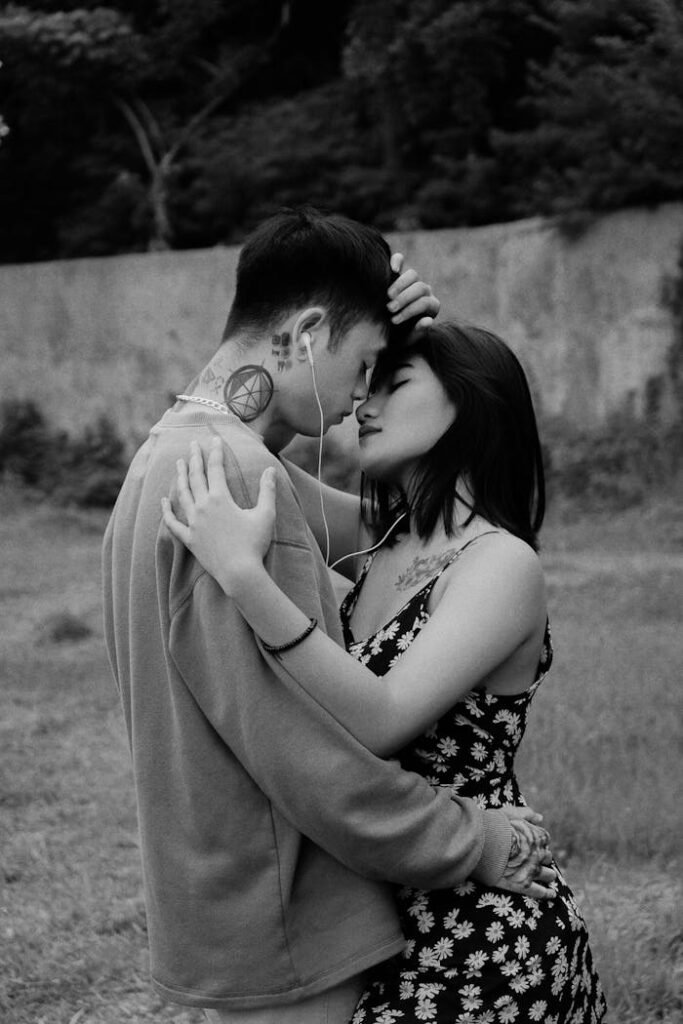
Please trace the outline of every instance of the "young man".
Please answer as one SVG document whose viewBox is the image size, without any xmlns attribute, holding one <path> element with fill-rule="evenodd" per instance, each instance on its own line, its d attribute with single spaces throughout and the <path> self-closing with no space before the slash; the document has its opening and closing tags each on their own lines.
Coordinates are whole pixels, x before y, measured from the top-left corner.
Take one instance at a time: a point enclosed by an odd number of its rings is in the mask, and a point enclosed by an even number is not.
<svg viewBox="0 0 683 1024">
<path fill-rule="evenodd" d="M 277 534 L 269 555 L 269 571 L 291 598 L 341 644 L 337 607 L 324 564 L 277 453 L 298 433 L 314 436 L 342 421 L 366 392 L 366 373 L 388 340 L 387 291 L 392 281 L 389 249 L 379 233 L 343 218 L 307 212 L 285 213 L 266 222 L 243 247 L 238 266 L 235 297 L 221 346 L 196 381 L 154 428 L 133 461 L 107 529 L 104 546 L 106 640 L 130 739 L 137 795 L 153 983 L 162 996 L 181 1003 L 209 1008 L 219 1021 L 277 1024 L 344 1024 L 353 1009 L 366 968 L 400 951 L 403 944 L 387 880 L 427 888 L 455 885 L 470 875 L 530 894 L 547 892 L 530 879 L 549 880 L 539 853 L 523 843 L 524 826 L 501 811 L 486 811 L 431 788 L 423 779 L 371 754 L 300 689 L 277 682 L 235 606 L 161 523 L 160 503 L 175 477 L 176 461 L 195 439 L 206 449 L 214 435 L 221 437 L 231 491 L 253 506 L 263 470 L 272 464 L 277 471 Z M 435 311 L 427 290 L 411 273 L 397 302 L 404 316 Z"/>
</svg>

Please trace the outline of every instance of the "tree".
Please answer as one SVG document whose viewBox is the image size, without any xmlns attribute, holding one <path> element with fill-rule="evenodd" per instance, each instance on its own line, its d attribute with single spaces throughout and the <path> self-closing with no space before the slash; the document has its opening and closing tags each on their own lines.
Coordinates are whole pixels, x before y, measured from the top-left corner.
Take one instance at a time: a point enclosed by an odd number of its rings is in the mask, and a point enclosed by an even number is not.
<svg viewBox="0 0 683 1024">
<path fill-rule="evenodd" d="M 415 0 L 409 4 L 399 0 L 384 0 L 380 6 L 364 0 L 354 9 L 345 64 L 347 76 L 368 98 L 373 117 L 384 126 L 384 162 L 403 176 L 407 189 L 403 215 L 407 226 L 470 223 L 489 219 L 497 213 L 496 192 L 490 181 L 492 161 L 490 139 L 493 129 L 516 126 L 520 115 L 515 101 L 524 95 L 529 64 L 549 53 L 552 40 L 543 21 L 541 0 Z"/>
<path fill-rule="evenodd" d="M 497 133 L 493 148 L 499 160 L 517 168 L 517 179 L 509 184 L 512 212 L 518 215 L 608 209 L 625 205 L 655 202 L 683 197 L 683 10 L 677 0 L 555 0 L 550 7 L 557 39 L 551 61 L 535 70 L 526 107 L 536 123 L 532 129 L 516 133 Z"/>
<path fill-rule="evenodd" d="M 0 44 L 12 54 L 3 109 L 17 131 L 0 159 L 5 184 L 0 206 L 6 230 L 0 258 L 31 258 L 149 248 L 165 248 L 174 243 L 175 211 L 183 206 L 191 145 L 217 114 L 274 93 L 291 92 L 338 68 L 335 45 L 348 0 L 331 0 L 324 12 L 309 0 L 180 0 L 112 0 L 106 9 L 86 0 L 66 10 L 55 0 L 34 0 L 0 14 Z M 48 172 L 41 154 L 49 155 Z"/>
<path fill-rule="evenodd" d="M 134 81 L 145 66 L 144 44 L 127 19 L 115 10 L 103 8 L 48 12 L 35 11 L 26 7 L 10 6 L 0 15 L 0 42 L 5 58 L 2 105 L 13 132 L 0 153 L 0 212 L 4 226 L 2 248 L 7 255 L 34 258 L 48 255 L 57 244 L 58 223 L 71 201 L 75 184 L 73 172 L 81 153 L 88 149 L 90 140 L 102 130 L 104 97 Z"/>
</svg>

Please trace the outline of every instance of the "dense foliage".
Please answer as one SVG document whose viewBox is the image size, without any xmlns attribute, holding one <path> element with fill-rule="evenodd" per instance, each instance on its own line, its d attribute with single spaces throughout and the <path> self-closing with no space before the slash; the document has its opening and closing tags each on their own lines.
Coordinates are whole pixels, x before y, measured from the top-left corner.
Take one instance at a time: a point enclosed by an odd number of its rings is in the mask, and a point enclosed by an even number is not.
<svg viewBox="0 0 683 1024">
<path fill-rule="evenodd" d="M 0 260 L 7 262 L 173 247 L 195 247 L 239 240 L 255 221 L 282 204 L 309 201 L 391 229 L 475 224 L 541 213 L 566 215 L 683 197 L 683 0 L 325 0 L 30 0 L 5 6 L 0 16 Z"/>
</svg>

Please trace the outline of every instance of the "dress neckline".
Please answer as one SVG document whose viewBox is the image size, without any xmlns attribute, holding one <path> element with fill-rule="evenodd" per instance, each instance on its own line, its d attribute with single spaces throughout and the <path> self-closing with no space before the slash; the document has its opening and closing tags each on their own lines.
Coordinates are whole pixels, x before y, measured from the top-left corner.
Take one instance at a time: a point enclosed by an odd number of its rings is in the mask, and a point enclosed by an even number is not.
<svg viewBox="0 0 683 1024">
<path fill-rule="evenodd" d="M 342 605 L 342 609 L 345 621 L 344 625 L 351 642 L 355 644 L 366 644 L 382 632 L 405 612 L 416 599 L 432 588 L 443 573 L 469 546 L 482 537 L 490 534 L 504 532 L 497 529 L 482 532 L 472 538 L 455 551 L 434 575 L 419 590 L 414 592 L 392 616 L 372 633 L 361 639 L 356 638 L 351 626 L 351 617 L 355 609 L 361 590 L 371 566 L 376 556 L 377 551 L 368 556 L 364 564 L 358 579 Z"/>
</svg>

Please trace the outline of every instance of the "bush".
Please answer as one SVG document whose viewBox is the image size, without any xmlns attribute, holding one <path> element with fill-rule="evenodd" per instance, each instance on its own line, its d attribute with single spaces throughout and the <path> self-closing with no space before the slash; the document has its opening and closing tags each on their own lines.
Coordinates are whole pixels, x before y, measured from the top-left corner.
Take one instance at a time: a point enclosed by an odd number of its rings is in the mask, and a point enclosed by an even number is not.
<svg viewBox="0 0 683 1024">
<path fill-rule="evenodd" d="M 2 425 L 0 429 L 0 472 L 9 472 L 27 485 L 37 485 L 48 476 L 54 454 L 59 450 L 58 439 L 49 429 L 43 415 L 36 405 L 31 400 L 9 400 L 2 408 Z"/>
<path fill-rule="evenodd" d="M 63 464 L 59 482 L 55 490 L 55 497 L 63 503 L 87 507 L 111 507 L 115 501 L 126 471 L 125 447 L 114 426 L 106 416 L 100 416 L 94 425 L 86 427 L 83 435 L 70 443 Z"/>
<path fill-rule="evenodd" d="M 72 504 L 82 507 L 109 507 L 114 503 L 126 471 L 125 446 L 108 417 L 100 416 L 94 425 L 87 426 L 80 437 L 72 438 L 66 432 L 50 428 L 39 408 L 30 400 L 10 400 L 3 405 L 0 415 L 0 474 L 6 474 L 63 504 Z"/>
<path fill-rule="evenodd" d="M 88 638 L 92 635 L 92 629 L 83 619 L 68 611 L 55 613 L 47 617 L 38 627 L 38 642 L 42 644 L 58 644 L 75 643 Z"/>
</svg>

